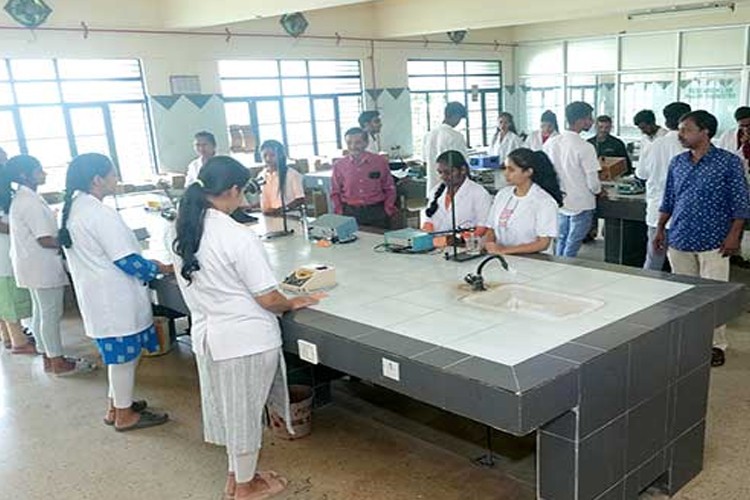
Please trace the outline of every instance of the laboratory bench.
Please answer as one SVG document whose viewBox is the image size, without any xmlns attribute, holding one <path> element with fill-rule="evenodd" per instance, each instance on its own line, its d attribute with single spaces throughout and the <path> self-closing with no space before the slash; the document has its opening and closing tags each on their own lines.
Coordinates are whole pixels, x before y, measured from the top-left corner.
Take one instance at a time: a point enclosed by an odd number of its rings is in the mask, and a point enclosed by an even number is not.
<svg viewBox="0 0 750 500">
<path fill-rule="evenodd" d="M 284 315 L 281 319 L 285 352 L 316 362 L 315 368 L 348 374 L 517 436 L 537 433 L 537 498 L 561 500 L 636 499 L 639 492 L 656 482 L 673 495 L 702 470 L 713 329 L 739 315 L 744 304 L 744 286 L 651 272 L 612 264 L 546 256 L 508 257 L 509 271 L 491 261 L 483 272 L 491 290 L 473 293 L 463 282 L 463 277 L 476 269 L 477 261 L 458 263 L 444 260 L 441 254 L 410 255 L 375 252 L 383 237 L 360 232 L 357 242 L 322 248 L 307 242 L 299 231 L 293 236 L 264 241 L 270 262 L 280 280 L 300 264 L 321 263 L 335 266 L 338 284 L 328 292 L 329 296 L 316 306 Z M 154 299 L 161 305 L 188 314 L 174 277 L 167 277 L 154 284 Z M 151 218 L 152 243 L 145 255 L 165 259 L 163 228 L 167 223 L 157 215 L 141 213 L 137 216 Z M 260 234 L 277 228 L 279 220 L 262 218 L 253 228 Z"/>
</svg>

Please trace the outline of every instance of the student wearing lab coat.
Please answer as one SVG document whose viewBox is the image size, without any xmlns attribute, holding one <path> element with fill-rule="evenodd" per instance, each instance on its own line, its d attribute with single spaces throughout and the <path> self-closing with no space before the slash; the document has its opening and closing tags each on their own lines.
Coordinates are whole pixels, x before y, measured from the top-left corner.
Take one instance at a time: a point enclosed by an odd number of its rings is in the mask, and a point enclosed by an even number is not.
<svg viewBox="0 0 750 500">
<path fill-rule="evenodd" d="M 742 158 L 746 171 L 750 162 L 750 107 L 743 106 L 736 109 L 734 116 L 737 126 L 724 132 L 716 142 L 716 146 L 731 152 Z"/>
<path fill-rule="evenodd" d="M 75 289 L 86 335 L 94 340 L 108 369 L 109 387 L 107 412 L 103 422 L 118 431 L 136 430 L 162 424 L 168 420 L 167 415 L 146 411 L 145 401 L 134 401 L 133 394 L 136 368 L 142 350 L 157 352 L 158 345 L 147 284 L 159 274 L 169 272 L 168 266 L 144 259 L 140 254 L 140 246 L 135 236 L 116 210 L 101 203 L 104 197 L 113 194 L 117 183 L 116 172 L 110 160 L 104 155 L 94 153 L 77 156 L 67 170 L 65 197 L 58 240 L 64 249 Z"/>
<path fill-rule="evenodd" d="M 562 206 L 563 195 L 554 167 L 544 152 L 523 148 L 513 151 L 506 160 L 504 174 L 509 185 L 501 190 L 496 195 L 485 224 L 489 229 L 485 238 L 485 249 L 491 254 L 529 254 L 547 251 L 553 239 L 558 236 L 558 208 Z"/>
<path fill-rule="evenodd" d="M 262 438 L 264 408 L 268 400 L 273 413 L 284 416 L 288 427 L 289 409 L 280 329 L 277 315 L 317 303 L 317 297 L 297 297 L 289 300 L 276 289 L 278 285 L 261 241 L 252 230 L 233 221 L 229 215 L 241 204 L 243 190 L 249 179 L 249 171 L 232 158 L 219 156 L 211 159 L 201 171 L 196 182 L 187 189 L 179 208 L 174 245 L 175 265 L 179 286 L 192 315 L 192 345 L 196 355 L 200 382 L 205 441 L 226 447 L 229 465 L 225 495 L 240 500 L 278 493 L 285 488 L 286 480 L 272 472 L 255 472 Z"/>
<path fill-rule="evenodd" d="M 186 187 L 193 183 L 197 178 L 200 171 L 210 158 L 215 157 L 217 142 L 213 133 L 206 131 L 200 131 L 194 135 L 194 150 L 198 156 L 189 164 L 186 171 L 185 184 Z"/>
<path fill-rule="evenodd" d="M 302 174 L 287 165 L 286 149 L 280 142 L 273 140 L 267 140 L 261 146 L 261 155 L 265 164 L 264 170 L 260 173 L 259 178 L 263 180 L 263 186 L 260 201 L 261 209 L 265 215 L 280 214 L 283 204 L 288 209 L 295 209 L 304 204 L 305 199 Z M 282 205 L 282 191 L 285 196 Z"/>
<path fill-rule="evenodd" d="M 467 115 L 466 107 L 458 102 L 450 102 L 445 106 L 443 123 L 431 130 L 425 137 L 423 143 L 423 157 L 427 170 L 427 191 L 433 189 L 439 182 L 437 175 L 437 157 L 445 151 L 459 151 L 468 160 L 468 150 L 464 134 L 455 129 Z"/>
<path fill-rule="evenodd" d="M 514 121 L 512 114 L 505 112 L 501 112 L 498 117 L 497 128 L 489 149 L 489 155 L 500 157 L 500 162 L 504 162 L 508 155 L 513 151 L 523 146 L 523 140 L 518 136 Z"/>
<path fill-rule="evenodd" d="M 10 159 L 3 169 L 0 178 L 0 207 L 8 216 L 11 263 L 17 286 L 28 289 L 31 295 L 33 315 L 32 326 L 37 346 L 43 354 L 45 371 L 58 375 L 67 375 L 94 370 L 94 366 L 84 360 L 77 360 L 64 357 L 60 331 L 60 323 L 62 318 L 64 289 L 68 282 L 60 254 L 60 249 L 57 239 L 57 225 L 54 214 L 43 198 L 36 191 L 45 181 L 46 175 L 39 161 L 32 156 L 20 155 Z"/>
<path fill-rule="evenodd" d="M 455 200 L 456 228 L 474 228 L 483 224 L 489 211 L 492 200 L 491 196 L 486 189 L 468 178 L 469 168 L 464 156 L 459 151 L 448 151 L 441 154 L 437 159 L 437 171 L 441 183 L 432 190 L 429 197 L 430 203 L 424 214 L 423 230 L 430 232 L 451 231 L 453 227 L 452 206 Z"/>
<path fill-rule="evenodd" d="M 545 110 L 541 116 L 541 122 L 540 129 L 534 132 L 526 139 L 526 147 L 534 151 L 541 151 L 543 148 L 546 141 L 555 136 L 559 135 L 559 128 L 556 114 L 550 110 Z"/>
</svg>

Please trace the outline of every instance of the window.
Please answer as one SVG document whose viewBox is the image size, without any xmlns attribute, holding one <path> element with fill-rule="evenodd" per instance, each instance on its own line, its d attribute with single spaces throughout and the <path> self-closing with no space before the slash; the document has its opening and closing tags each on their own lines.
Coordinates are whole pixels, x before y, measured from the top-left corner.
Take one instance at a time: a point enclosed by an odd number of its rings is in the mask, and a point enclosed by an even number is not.
<svg viewBox="0 0 750 500">
<path fill-rule="evenodd" d="M 639 73 L 635 74 L 625 74 L 621 75 L 620 92 L 620 103 L 619 128 L 621 137 L 634 138 L 640 137 L 641 133 L 633 123 L 633 119 L 636 113 L 643 109 L 653 110 L 657 118 L 657 123 L 662 123 L 661 111 L 668 104 L 676 100 L 676 91 L 674 79 L 674 73 Z"/>
<path fill-rule="evenodd" d="M 559 127 L 563 129 L 565 121 L 562 82 L 562 77 L 550 76 L 541 76 L 537 77 L 530 77 L 523 79 L 520 86 L 522 103 L 525 102 L 525 114 L 522 121 L 518 124 L 521 129 L 529 133 L 539 128 L 541 116 L 546 110 L 550 110 L 556 113 Z"/>
<path fill-rule="evenodd" d="M 228 125 L 250 126 L 259 144 L 266 140 L 273 139 L 285 143 L 291 157 L 329 156 L 336 154 L 343 147 L 342 136 L 346 129 L 358 125 L 358 118 L 362 105 L 362 87 L 359 61 L 351 60 L 254 60 L 234 61 L 219 61 L 219 69 Z M 259 160 L 259 150 L 255 156 Z"/>
<path fill-rule="evenodd" d="M 567 90 L 568 94 L 567 102 L 584 101 L 594 106 L 594 116 L 607 115 L 614 118 L 615 110 L 615 74 L 605 74 L 603 75 L 572 75 L 568 77 L 568 81 Z"/>
<path fill-rule="evenodd" d="M 451 101 L 458 101 L 466 106 L 468 114 L 465 131 L 468 147 L 488 146 L 494 133 L 497 116 L 501 109 L 501 91 L 502 87 L 501 66 L 500 61 L 459 61 L 409 60 L 407 64 L 409 90 L 411 94 L 412 126 L 414 141 L 414 152 L 422 151 L 423 138 L 428 131 L 442 122 L 445 104 Z"/>
<path fill-rule="evenodd" d="M 692 109 L 701 109 L 708 110 L 717 118 L 719 125 L 717 136 L 727 130 L 735 126 L 734 113 L 736 109 L 740 104 L 741 75 L 739 71 L 704 71 L 700 72 L 684 72 L 680 73 L 679 99 L 691 105 Z"/>
<path fill-rule="evenodd" d="M 133 182 L 144 179 L 154 172 L 154 154 L 141 67 L 138 60 L 116 59 L 111 60 L 45 59 L 0 59 L 0 145 L 11 155 L 22 153 L 35 156 L 42 162 L 48 174 L 45 190 L 63 190 L 67 165 L 75 155 L 90 152 L 97 152 L 110 156 L 124 182 Z"/>
</svg>

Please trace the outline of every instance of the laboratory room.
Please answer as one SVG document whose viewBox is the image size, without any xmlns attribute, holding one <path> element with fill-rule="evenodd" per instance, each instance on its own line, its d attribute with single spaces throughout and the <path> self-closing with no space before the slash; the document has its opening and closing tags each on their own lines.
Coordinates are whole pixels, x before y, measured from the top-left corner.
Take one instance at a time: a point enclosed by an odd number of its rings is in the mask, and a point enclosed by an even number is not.
<svg viewBox="0 0 750 500">
<path fill-rule="evenodd" d="M 748 500 L 750 365 L 750 235 L 750 1 L 640 0 L 525 2 L 382 0 L 191 2 L 184 0 L 1 0 L 0 35 L 0 500 L 158 499 L 441 500 Z"/>
</svg>

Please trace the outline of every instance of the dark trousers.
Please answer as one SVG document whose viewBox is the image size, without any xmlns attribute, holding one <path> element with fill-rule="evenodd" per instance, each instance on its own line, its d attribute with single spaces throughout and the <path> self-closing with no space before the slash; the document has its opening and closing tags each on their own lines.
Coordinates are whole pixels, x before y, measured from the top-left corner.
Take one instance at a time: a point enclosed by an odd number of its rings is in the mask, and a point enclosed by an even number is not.
<svg viewBox="0 0 750 500">
<path fill-rule="evenodd" d="M 390 229 L 390 218 L 385 211 L 383 202 L 372 205 L 366 205 L 354 206 L 343 203 L 343 215 L 355 217 L 359 225 L 366 226 L 372 226 L 386 229 Z"/>
</svg>

